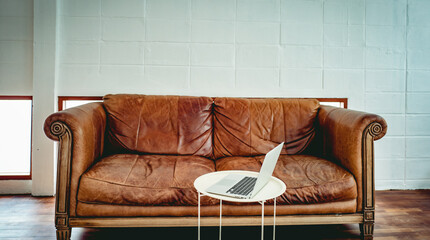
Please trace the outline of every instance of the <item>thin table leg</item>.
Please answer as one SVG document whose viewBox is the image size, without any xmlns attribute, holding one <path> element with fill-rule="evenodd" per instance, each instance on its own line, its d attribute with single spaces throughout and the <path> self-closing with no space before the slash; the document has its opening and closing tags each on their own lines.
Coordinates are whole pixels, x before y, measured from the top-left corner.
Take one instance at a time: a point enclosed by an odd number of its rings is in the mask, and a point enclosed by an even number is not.
<svg viewBox="0 0 430 240">
<path fill-rule="evenodd" d="M 265 239 L 264 238 L 264 201 L 261 202 L 262 206 L 262 219 L 261 234 L 261 240 Z"/>
<path fill-rule="evenodd" d="M 273 231 L 273 240 L 275 240 L 275 236 L 276 228 L 275 230 L 276 226 L 276 198 L 274 198 L 274 216 Z"/>
<path fill-rule="evenodd" d="M 222 234 L 222 200 L 220 200 L 220 218 L 219 233 L 219 240 L 221 240 Z"/>
<path fill-rule="evenodd" d="M 198 190 L 198 240 L 200 240 L 200 214 L 201 216 L 200 209 L 200 202 L 201 194 Z"/>
</svg>

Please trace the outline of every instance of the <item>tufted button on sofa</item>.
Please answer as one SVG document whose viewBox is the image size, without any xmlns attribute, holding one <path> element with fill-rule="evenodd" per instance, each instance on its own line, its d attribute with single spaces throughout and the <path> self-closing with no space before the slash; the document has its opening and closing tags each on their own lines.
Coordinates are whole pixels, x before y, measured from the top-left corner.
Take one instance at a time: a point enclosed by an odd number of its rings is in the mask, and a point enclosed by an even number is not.
<svg viewBox="0 0 430 240">
<path fill-rule="evenodd" d="M 57 229 L 57 239 L 70 239 L 71 227 L 117 227 L 196 226 L 198 196 L 193 186 L 194 180 L 202 174 L 224 170 L 244 170 L 259 171 L 265 154 L 280 142 L 285 143 L 273 174 L 287 185 L 286 192 L 277 198 L 277 224 L 326 224 L 359 223 L 364 238 L 372 238 L 374 221 L 374 165 L 373 142 L 385 135 L 387 127 L 385 120 L 377 115 L 322 105 L 315 99 L 194 97 L 188 96 L 159 96 L 120 94 L 105 96 L 103 102 L 87 104 L 55 113 L 46 118 L 44 129 L 48 137 L 59 142 L 55 225 Z M 261 207 L 257 204 L 242 204 L 226 202 L 223 206 L 223 225 L 259 225 Z M 204 196 L 201 201 L 202 225 L 218 225 L 219 201 Z M 273 214 L 273 208 L 269 204 L 265 209 L 266 214 Z"/>
</svg>

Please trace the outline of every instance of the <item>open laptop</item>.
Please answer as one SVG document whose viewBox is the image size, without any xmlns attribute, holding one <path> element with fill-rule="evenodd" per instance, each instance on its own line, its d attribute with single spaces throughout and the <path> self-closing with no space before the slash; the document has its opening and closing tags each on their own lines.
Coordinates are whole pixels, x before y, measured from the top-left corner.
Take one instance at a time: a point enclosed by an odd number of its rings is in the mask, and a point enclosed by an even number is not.
<svg viewBox="0 0 430 240">
<path fill-rule="evenodd" d="M 264 160 L 257 178 L 240 174 L 229 174 L 216 183 L 207 188 L 206 192 L 232 197 L 245 199 L 249 199 L 255 196 L 268 182 L 273 172 L 282 149 L 284 143 L 283 142 L 267 153 Z"/>
</svg>

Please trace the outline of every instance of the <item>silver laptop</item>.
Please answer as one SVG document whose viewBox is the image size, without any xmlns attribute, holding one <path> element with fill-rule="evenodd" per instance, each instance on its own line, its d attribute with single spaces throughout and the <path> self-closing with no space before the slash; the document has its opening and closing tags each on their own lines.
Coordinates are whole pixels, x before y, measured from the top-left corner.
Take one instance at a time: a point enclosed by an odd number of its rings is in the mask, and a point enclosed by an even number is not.
<svg viewBox="0 0 430 240">
<path fill-rule="evenodd" d="M 267 153 L 264 160 L 257 178 L 240 174 L 229 174 L 216 183 L 207 188 L 206 191 L 210 193 L 222 195 L 232 197 L 238 198 L 249 199 L 255 196 L 268 182 L 273 172 L 282 149 L 284 143 L 283 142 Z"/>
</svg>

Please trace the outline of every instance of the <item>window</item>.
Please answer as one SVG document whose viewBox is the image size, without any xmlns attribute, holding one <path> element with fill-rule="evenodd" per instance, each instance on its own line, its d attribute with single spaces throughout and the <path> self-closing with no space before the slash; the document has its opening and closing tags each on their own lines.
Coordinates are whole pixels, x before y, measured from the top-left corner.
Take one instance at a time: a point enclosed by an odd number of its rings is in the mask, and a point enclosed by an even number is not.
<svg viewBox="0 0 430 240">
<path fill-rule="evenodd" d="M 60 97 L 59 98 L 58 107 L 59 111 L 69 108 L 74 107 L 88 103 L 93 102 L 101 102 L 103 98 L 102 97 L 98 97 L 72 96 L 62 96 Z"/>
<path fill-rule="evenodd" d="M 32 103 L 32 96 L 0 96 L 0 111 L 2 114 L 0 120 L 0 179 L 31 179 L 31 147 Z"/>
<path fill-rule="evenodd" d="M 318 101 L 319 99 L 321 105 L 326 105 L 343 108 L 347 108 L 347 98 L 318 98 Z"/>
</svg>

